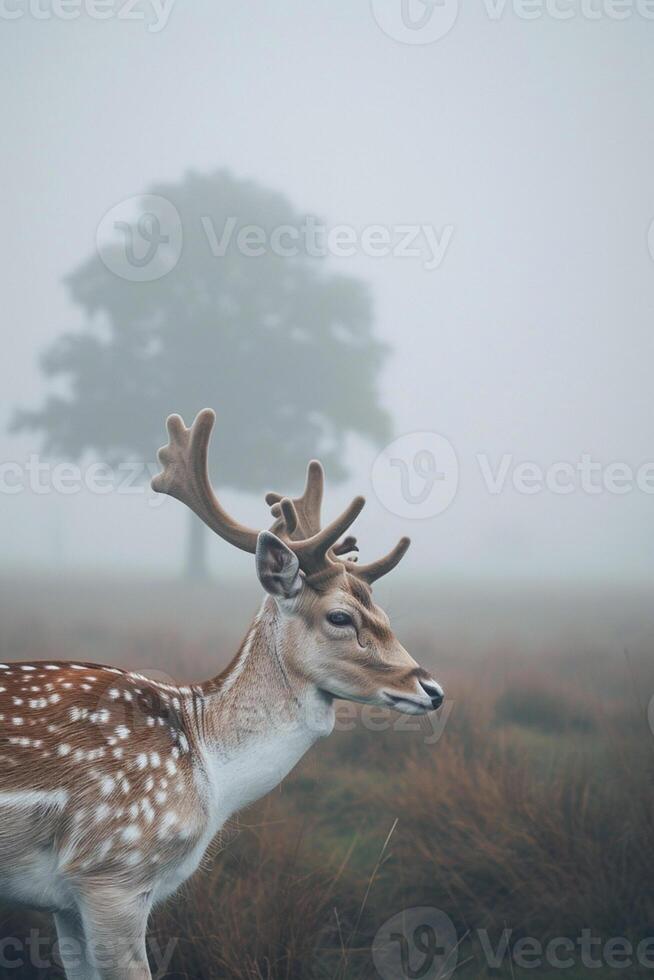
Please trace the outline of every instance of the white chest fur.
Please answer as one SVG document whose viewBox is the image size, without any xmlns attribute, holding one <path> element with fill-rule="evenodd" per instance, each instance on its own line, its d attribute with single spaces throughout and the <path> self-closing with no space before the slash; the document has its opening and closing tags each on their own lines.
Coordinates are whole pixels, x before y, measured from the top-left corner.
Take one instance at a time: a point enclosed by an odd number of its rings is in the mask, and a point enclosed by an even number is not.
<svg viewBox="0 0 654 980">
<path fill-rule="evenodd" d="M 298 715 L 284 725 L 274 726 L 245 738 L 237 745 L 205 746 L 197 776 L 198 788 L 207 808 L 208 816 L 207 826 L 201 839 L 182 861 L 159 882 L 155 890 L 155 901 L 160 901 L 175 891 L 197 868 L 209 844 L 228 819 L 241 809 L 269 792 L 284 779 L 318 738 L 331 733 L 334 723 L 334 714 L 331 706 L 320 705 Z"/>
<path fill-rule="evenodd" d="M 235 745 L 231 739 L 225 744 L 206 749 L 204 761 L 207 777 L 206 793 L 213 824 L 217 829 L 238 810 L 263 796 L 283 780 L 318 738 L 330 733 L 333 728 L 334 716 L 331 706 L 307 709 L 303 706 L 294 717 L 256 732 Z"/>
</svg>

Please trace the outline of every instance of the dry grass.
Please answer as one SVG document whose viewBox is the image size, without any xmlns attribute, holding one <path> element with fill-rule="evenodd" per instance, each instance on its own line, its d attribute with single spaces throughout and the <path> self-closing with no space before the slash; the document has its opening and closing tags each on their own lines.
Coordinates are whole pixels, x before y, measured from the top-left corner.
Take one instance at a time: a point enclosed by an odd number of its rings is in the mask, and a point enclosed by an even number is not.
<svg viewBox="0 0 654 980">
<path fill-rule="evenodd" d="M 406 907 L 425 905 L 445 910 L 463 938 L 456 977 L 577 977 L 639 976 L 638 972 L 573 969 L 518 971 L 512 963 L 489 974 L 481 958 L 475 930 L 487 928 L 495 945 L 504 927 L 515 937 L 579 936 L 584 928 L 606 939 L 621 935 L 635 940 L 651 935 L 654 919 L 654 890 L 652 886 L 654 737 L 647 724 L 647 701 L 654 685 L 647 658 L 602 657 L 584 649 L 537 659 L 509 651 L 447 665 L 439 673 L 455 702 L 441 738 L 434 745 L 428 731 L 369 731 L 359 722 L 353 731 L 339 731 L 315 748 L 281 788 L 243 814 L 183 892 L 154 915 L 151 938 L 164 949 L 171 938 L 177 943 L 166 976 L 191 980 L 361 980 L 376 976 L 369 951 L 376 932 L 385 920 Z M 3 935 L 26 936 L 30 928 L 51 929 L 46 917 L 6 913 L 0 920 Z M 56 977 L 57 971 L 0 968 L 0 978 Z M 141 629 L 136 643 L 156 641 Z M 161 665 L 175 674 L 174 662 Z"/>
</svg>

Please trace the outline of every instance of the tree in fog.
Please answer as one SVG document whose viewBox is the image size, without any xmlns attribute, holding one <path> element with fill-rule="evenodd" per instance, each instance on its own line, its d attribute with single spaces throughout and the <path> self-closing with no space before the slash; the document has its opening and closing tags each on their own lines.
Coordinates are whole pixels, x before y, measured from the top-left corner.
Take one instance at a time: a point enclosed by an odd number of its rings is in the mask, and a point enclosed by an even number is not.
<svg viewBox="0 0 654 980">
<path fill-rule="evenodd" d="M 188 174 L 180 183 L 155 185 L 126 221 L 118 210 L 108 216 L 109 239 L 65 280 L 73 299 L 85 314 L 83 328 L 66 332 L 44 352 L 41 363 L 45 376 L 58 384 L 39 409 L 17 412 L 13 428 L 42 430 L 46 452 L 74 460 L 95 452 L 111 463 L 127 459 L 150 463 L 163 439 L 163 420 L 172 410 L 182 414 L 188 424 L 202 406 L 214 407 L 219 418 L 214 437 L 215 486 L 244 491 L 289 490 L 300 481 L 308 459 L 319 453 L 334 481 L 346 477 L 342 453 L 344 438 L 354 432 L 376 443 L 389 436 L 388 418 L 377 399 L 376 383 L 385 348 L 373 337 L 371 301 L 364 283 L 330 271 L 322 259 L 323 243 L 301 231 L 313 220 L 297 212 L 283 195 L 223 171 L 207 176 Z M 191 515 L 187 562 L 188 573 L 197 577 L 206 574 L 206 541 L 200 520 Z"/>
</svg>

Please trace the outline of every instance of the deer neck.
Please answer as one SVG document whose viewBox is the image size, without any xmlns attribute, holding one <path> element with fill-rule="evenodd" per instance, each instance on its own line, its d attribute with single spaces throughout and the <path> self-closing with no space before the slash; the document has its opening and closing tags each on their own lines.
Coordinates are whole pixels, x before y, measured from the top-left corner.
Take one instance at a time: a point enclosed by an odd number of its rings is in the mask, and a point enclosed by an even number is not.
<svg viewBox="0 0 654 980">
<path fill-rule="evenodd" d="M 206 769 L 209 775 L 209 794 L 222 821 L 238 809 L 265 794 L 282 780 L 317 739 L 331 733 L 334 723 L 334 711 L 330 700 L 305 678 L 293 670 L 289 649 L 295 642 L 289 622 L 272 598 L 266 598 L 236 657 L 226 672 L 204 685 L 203 736 Z"/>
</svg>

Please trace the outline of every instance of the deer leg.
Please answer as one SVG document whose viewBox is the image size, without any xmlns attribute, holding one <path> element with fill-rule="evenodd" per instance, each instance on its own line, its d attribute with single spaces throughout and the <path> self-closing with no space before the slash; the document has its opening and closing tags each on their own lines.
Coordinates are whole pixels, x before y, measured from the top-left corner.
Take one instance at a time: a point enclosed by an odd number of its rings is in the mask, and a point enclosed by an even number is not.
<svg viewBox="0 0 654 980">
<path fill-rule="evenodd" d="M 93 975 L 100 980 L 152 980 L 147 958 L 146 943 L 146 928 L 151 905 L 150 895 L 129 896 L 113 890 L 87 896 L 83 906 L 83 922 L 92 961 L 97 972 Z"/>
<path fill-rule="evenodd" d="M 81 917 L 77 909 L 58 912 L 54 916 L 59 944 L 59 956 L 64 967 L 68 980 L 99 980 L 99 976 L 88 958 L 89 953 Z"/>
</svg>

